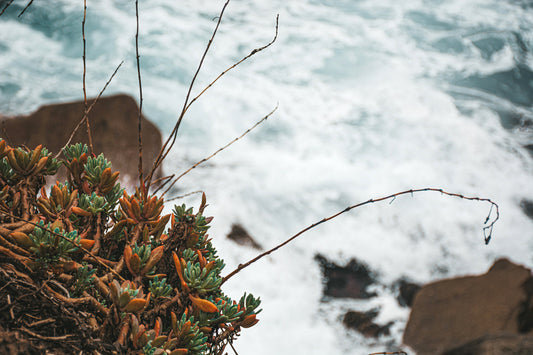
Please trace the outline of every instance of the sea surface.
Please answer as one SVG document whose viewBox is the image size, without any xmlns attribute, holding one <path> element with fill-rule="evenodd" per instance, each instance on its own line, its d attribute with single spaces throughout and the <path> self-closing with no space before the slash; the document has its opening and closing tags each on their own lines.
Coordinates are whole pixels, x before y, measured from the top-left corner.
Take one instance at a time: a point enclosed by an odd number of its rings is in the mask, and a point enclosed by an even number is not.
<svg viewBox="0 0 533 355">
<path fill-rule="evenodd" d="M 397 305 L 395 283 L 401 277 L 421 284 L 441 278 L 484 272 L 500 256 L 533 268 L 533 222 L 520 205 L 533 200 L 533 4 L 527 0 L 381 0 L 231 0 L 192 91 L 195 96 L 226 68 L 273 39 L 279 13 L 279 33 L 275 43 L 226 74 L 190 108 L 180 129 L 178 140 L 163 168 L 168 173 L 180 173 L 234 139 L 277 106 L 277 111 L 255 130 L 180 180 L 168 197 L 199 190 L 205 191 L 210 205 L 205 212 L 215 217 L 210 235 L 227 265 L 227 272 L 258 254 L 256 250 L 238 246 L 225 238 L 233 223 L 241 223 L 262 247 L 271 248 L 307 226 L 350 205 L 404 190 L 432 187 L 472 197 L 489 198 L 498 203 L 501 211 L 489 246 L 483 243 L 482 227 L 491 204 L 424 192 L 358 208 L 307 232 L 286 247 L 242 271 L 225 284 L 225 291 L 237 299 L 245 290 L 261 297 L 263 310 L 258 325 L 245 331 L 235 344 L 238 354 L 361 354 L 398 349 L 409 311 Z M 0 112 L 5 115 L 28 114 L 44 104 L 82 99 L 82 36 L 83 0 L 36 0 L 21 17 L 16 17 L 28 1 L 16 0 L 0 19 Z M 139 45 L 143 94 L 143 111 L 167 136 L 175 123 L 191 80 L 225 2 L 217 0 L 141 0 Z M 131 0 L 88 0 L 86 27 L 88 96 L 96 97 L 119 63 L 125 61 L 105 93 L 126 93 L 139 98 L 135 54 L 135 3 Z M 313 257 L 319 252 L 341 266 L 353 258 L 365 263 L 377 274 L 376 297 L 367 301 L 324 299 L 320 269 Z M 394 323 L 391 335 L 373 341 L 343 327 L 341 319 L 348 309 L 364 311 L 379 308 L 378 324 Z M 199 206 L 200 194 L 176 202 Z"/>
</svg>

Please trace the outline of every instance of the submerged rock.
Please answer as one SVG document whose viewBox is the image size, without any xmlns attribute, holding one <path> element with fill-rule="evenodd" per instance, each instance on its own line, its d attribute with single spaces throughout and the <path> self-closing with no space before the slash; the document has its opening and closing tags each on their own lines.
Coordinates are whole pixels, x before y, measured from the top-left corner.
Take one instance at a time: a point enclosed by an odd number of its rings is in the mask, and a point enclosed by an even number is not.
<svg viewBox="0 0 533 355">
<path fill-rule="evenodd" d="M 376 338 L 382 335 L 389 335 L 390 333 L 389 327 L 394 323 L 391 322 L 383 326 L 377 324 L 373 321 L 378 315 L 378 310 L 371 310 L 366 312 L 350 311 L 345 314 L 343 318 L 343 323 L 347 328 L 355 330 L 362 334 L 366 337 L 371 337 Z"/>
<path fill-rule="evenodd" d="M 353 259 L 349 261 L 346 266 L 340 266 L 330 261 L 323 256 L 319 254 L 314 257 L 319 264 L 322 270 L 323 276 L 323 282 L 325 287 L 323 292 L 325 296 L 340 298 L 345 298 L 366 299 L 376 296 L 376 294 L 367 290 L 369 286 L 376 282 L 374 275 L 366 265 Z"/>
<path fill-rule="evenodd" d="M 112 96 L 100 98 L 91 111 L 89 115 L 94 152 L 97 155 L 101 153 L 113 164 L 113 170 L 121 172 L 120 177 L 122 181 L 135 181 L 138 175 L 138 106 L 132 97 L 120 94 Z M 31 149 L 40 144 L 55 154 L 65 145 L 74 129 L 84 115 L 84 101 L 78 101 L 69 103 L 53 104 L 40 107 L 37 111 L 27 116 L 2 117 L 0 135 L 8 140 L 9 144 L 13 146 L 25 145 Z M 150 169 L 162 145 L 161 133 L 155 125 L 143 116 L 142 123 L 143 163 L 145 172 Z M 86 126 L 82 124 L 74 136 L 72 143 L 89 143 Z M 90 99 L 89 106 L 94 101 Z"/>
<path fill-rule="evenodd" d="M 526 214 L 529 218 L 533 219 L 533 201 L 525 199 L 524 199 L 520 201 L 520 206 L 524 214 Z"/>
<path fill-rule="evenodd" d="M 230 232 L 227 236 L 229 239 L 240 245 L 251 247 L 255 249 L 261 250 L 262 248 L 249 234 L 246 229 L 239 224 L 233 224 Z"/>
<path fill-rule="evenodd" d="M 526 316 L 531 313 L 531 294 L 526 289 L 526 285 L 531 282 L 531 271 L 520 265 L 515 264 L 506 259 L 500 259 L 491 267 L 487 273 L 479 276 L 469 276 L 439 281 L 423 286 L 415 297 L 410 316 L 404 333 L 403 342 L 414 349 L 418 355 L 440 354 L 457 346 L 491 334 L 502 333 L 518 334 L 527 322 L 519 319 L 530 319 Z"/>
<path fill-rule="evenodd" d="M 421 288 L 421 286 L 417 284 L 403 280 L 399 280 L 398 283 L 398 289 L 399 293 L 397 298 L 398 302 L 401 306 L 411 307 L 415 297 L 417 293 Z"/>
</svg>

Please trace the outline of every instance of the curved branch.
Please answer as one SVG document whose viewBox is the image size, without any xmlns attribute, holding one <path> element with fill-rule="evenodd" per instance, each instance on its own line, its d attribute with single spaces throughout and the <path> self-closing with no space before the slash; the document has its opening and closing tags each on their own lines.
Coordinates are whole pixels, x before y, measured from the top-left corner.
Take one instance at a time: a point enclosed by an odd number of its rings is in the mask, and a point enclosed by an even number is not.
<svg viewBox="0 0 533 355">
<path fill-rule="evenodd" d="M 428 191 L 437 192 L 446 195 L 468 200 L 477 201 L 489 202 L 491 205 L 487 218 L 485 220 L 483 230 L 485 244 L 489 243 L 491 239 L 494 224 L 499 218 L 499 206 L 490 199 L 475 197 L 467 197 L 460 194 L 447 192 L 442 189 L 432 188 L 422 188 L 420 189 L 411 189 L 375 199 L 371 199 L 348 207 L 343 210 L 321 220 L 305 228 L 285 241 L 271 249 L 257 256 L 244 264 L 239 264 L 239 266 L 229 274 L 223 278 L 222 284 L 239 272 L 257 261 L 279 249 L 306 232 L 321 224 L 337 217 L 342 214 L 359 207 L 369 204 L 386 200 L 391 199 L 391 203 L 398 196 L 406 194 L 411 194 Z M 487 224 L 490 219 L 493 207 L 496 209 L 496 216 L 491 223 Z"/>
</svg>

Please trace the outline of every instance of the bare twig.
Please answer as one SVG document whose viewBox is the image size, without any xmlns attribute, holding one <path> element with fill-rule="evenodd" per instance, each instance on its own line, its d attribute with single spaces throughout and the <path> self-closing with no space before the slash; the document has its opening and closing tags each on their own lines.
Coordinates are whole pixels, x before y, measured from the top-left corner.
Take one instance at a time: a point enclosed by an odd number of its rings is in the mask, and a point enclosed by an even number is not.
<svg viewBox="0 0 533 355">
<path fill-rule="evenodd" d="M 189 95 L 187 97 L 185 105 L 183 110 L 174 129 L 169 137 L 165 143 L 164 147 L 161 151 L 165 149 L 167 143 L 173 135 L 172 143 L 163 155 L 158 157 L 155 162 L 149 177 L 148 181 L 148 185 L 153 173 L 166 157 L 171 149 L 176 139 L 178 129 L 185 114 L 191 105 L 200 97 L 211 87 L 223 76 L 228 72 L 236 67 L 240 64 L 248 59 L 254 55 L 264 50 L 272 45 L 276 40 L 278 35 L 279 19 L 279 15 L 277 15 L 276 20 L 275 35 L 271 42 L 261 47 L 257 48 L 253 50 L 247 55 L 237 62 L 225 70 L 220 74 L 208 85 L 195 97 L 187 104 L 187 102 Z M 219 23 L 222 16 L 223 10 L 219 18 Z M 193 87 L 190 87 L 189 93 L 190 95 L 190 89 Z"/>
<path fill-rule="evenodd" d="M 173 129 L 160 151 L 156 159 L 153 164 L 152 168 L 146 182 L 146 187 L 150 186 L 153 175 L 170 150 L 171 150 L 175 142 L 178 130 L 184 115 L 188 104 L 190 95 L 196 79 L 205 59 L 220 25 L 224 12 L 230 1 L 231 0 L 227 0 L 222 9 L 219 15 L 217 23 L 210 39 L 202 56 L 196 71 L 190 83 L 183 107 L 176 124 Z"/>
<path fill-rule="evenodd" d="M 397 351 L 395 352 L 382 352 L 372 353 L 368 355 L 409 355 L 404 351 Z"/>
<path fill-rule="evenodd" d="M 193 195 L 193 194 L 204 193 L 204 191 L 200 190 L 196 191 L 194 191 L 186 194 L 174 197 L 166 200 L 166 202 L 167 202 L 180 199 L 186 197 Z"/>
<path fill-rule="evenodd" d="M 30 0 L 29 2 L 21 12 L 18 16 L 19 17 L 21 17 L 26 10 L 30 7 L 34 0 Z"/>
<path fill-rule="evenodd" d="M 89 119 L 88 114 L 88 106 L 86 88 L 86 48 L 85 29 L 86 13 L 87 7 L 86 0 L 84 0 L 84 11 L 82 23 L 82 28 L 83 50 L 83 83 L 84 105 L 84 115 L 86 123 L 87 135 L 88 135 L 90 152 L 93 153 L 93 149 L 92 138 Z"/>
<path fill-rule="evenodd" d="M 238 355 L 238 354 L 236 350 L 233 345 L 233 342 L 230 340 L 229 342 L 230 346 L 234 352 L 236 354 L 234 355 Z"/>
<path fill-rule="evenodd" d="M 98 95 L 93 101 L 89 107 L 87 111 L 74 129 L 65 145 L 64 145 L 54 157 L 56 160 L 58 157 L 62 152 L 65 147 L 69 145 L 73 138 L 75 134 L 81 125 L 88 116 L 94 106 L 98 101 L 101 96 L 116 74 L 121 66 L 124 62 L 123 60 L 117 67 Z"/>
<path fill-rule="evenodd" d="M 207 161 L 222 151 L 230 146 L 234 143 L 242 138 L 250 132 L 255 128 L 266 120 L 277 110 L 278 106 L 277 106 L 269 113 L 238 137 L 233 140 L 229 143 L 219 149 L 208 157 L 203 159 L 196 163 L 186 171 L 180 175 L 176 177 L 167 189 L 163 193 L 161 196 L 164 196 L 181 177 L 182 177 L 201 164 Z M 153 193 L 156 193 L 159 188 Z"/>
<path fill-rule="evenodd" d="M 140 61 L 138 41 L 139 35 L 139 21 L 138 0 L 136 0 L 135 4 L 136 8 L 136 34 L 135 39 L 136 55 L 137 71 L 138 75 L 139 91 L 140 99 L 139 103 L 138 124 L 138 139 L 139 161 L 138 165 L 139 181 L 139 186 L 142 190 L 143 196 L 144 199 L 146 197 L 147 193 L 146 189 L 143 188 L 143 172 L 142 149 L 142 119 L 141 121 L 142 113 L 143 97 L 141 77 L 140 66 Z"/>
<path fill-rule="evenodd" d="M 175 176 L 175 174 L 172 174 L 167 176 L 159 178 L 155 180 L 151 183 L 151 186 L 154 186 L 160 184 L 162 185 L 158 186 L 160 189 L 172 180 Z"/>
<path fill-rule="evenodd" d="M 14 0 L 10 0 L 5 6 L 0 13 L 0 16 L 5 12 L 7 8 L 11 5 Z"/>
<path fill-rule="evenodd" d="M 195 97 L 191 101 L 186 107 L 185 111 L 187 111 L 191 105 L 211 87 L 223 76 L 228 72 L 236 67 L 240 64 L 248 59 L 252 56 L 259 52 L 264 50 L 272 45 L 276 40 L 278 35 L 279 19 L 279 13 L 276 18 L 275 35 L 271 42 L 264 46 L 253 50 L 247 55 L 237 62 L 225 70 L 220 74 L 208 85 Z"/>
<path fill-rule="evenodd" d="M 43 336 L 33 332 L 24 327 L 21 327 L 17 329 L 27 334 L 41 340 L 53 341 L 57 341 L 66 340 L 71 337 L 75 337 L 74 336 L 73 334 L 69 334 L 62 336 L 53 336 L 55 337 L 47 336 Z"/>
<path fill-rule="evenodd" d="M 420 189 L 411 189 L 375 199 L 371 199 L 348 207 L 337 213 L 321 220 L 303 229 L 285 241 L 271 249 L 257 256 L 244 264 L 241 264 L 223 279 L 222 284 L 230 278 L 245 268 L 266 256 L 279 249 L 309 230 L 336 217 L 353 209 L 369 204 L 395 198 L 401 195 L 428 191 L 437 192 L 446 195 L 468 200 L 477 201 L 489 202 L 491 206 L 489 213 L 484 223 L 486 225 L 483 229 L 485 244 L 488 244 L 491 238 L 494 224 L 499 218 L 499 208 L 497 204 L 490 199 L 475 197 L 469 197 L 459 194 L 447 192 L 441 189 L 433 188 L 424 188 Z M 496 210 L 496 216 L 490 224 L 486 224 L 490 221 L 493 206 Z"/>
</svg>

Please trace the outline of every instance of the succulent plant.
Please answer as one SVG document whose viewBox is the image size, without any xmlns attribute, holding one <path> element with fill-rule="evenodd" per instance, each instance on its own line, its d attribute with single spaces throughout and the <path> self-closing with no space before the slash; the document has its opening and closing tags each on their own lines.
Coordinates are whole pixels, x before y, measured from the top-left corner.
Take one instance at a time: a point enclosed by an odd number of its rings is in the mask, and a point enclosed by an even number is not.
<svg viewBox="0 0 533 355">
<path fill-rule="evenodd" d="M 205 194 L 197 211 L 184 205 L 175 206 L 172 214 L 163 215 L 164 201 L 161 197 L 149 195 L 144 188 L 128 195 L 119 185 L 118 175 L 104 156 L 90 156 L 87 146 L 79 144 L 68 146 L 63 150 L 65 159 L 59 163 L 41 145 L 32 150 L 10 147 L 0 138 L 0 257 L 9 259 L 20 275 L 28 275 L 23 281 L 45 282 L 41 292 L 53 298 L 62 297 L 80 312 L 78 317 L 91 319 L 93 332 L 82 336 L 114 344 L 123 351 L 138 354 L 223 354 L 225 347 L 237 337 L 242 329 L 256 324 L 260 300 L 245 294 L 237 303 L 221 291 L 223 263 L 207 234 L 212 218 L 202 214 L 207 206 Z M 44 188 L 45 176 L 55 173 L 60 164 L 66 165 L 67 181 Z M 56 285 L 50 289 L 46 283 Z M 60 291 L 68 297 L 58 295 Z"/>
</svg>

